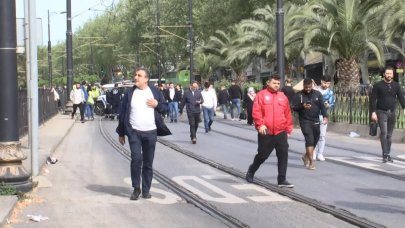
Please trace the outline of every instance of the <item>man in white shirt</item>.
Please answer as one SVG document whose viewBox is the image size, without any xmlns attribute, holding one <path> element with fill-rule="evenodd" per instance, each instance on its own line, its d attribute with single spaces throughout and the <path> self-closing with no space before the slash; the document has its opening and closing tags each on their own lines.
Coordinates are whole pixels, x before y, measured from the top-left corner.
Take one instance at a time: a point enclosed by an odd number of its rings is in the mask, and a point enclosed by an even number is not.
<svg viewBox="0 0 405 228">
<path fill-rule="evenodd" d="M 203 115 L 204 120 L 205 132 L 207 133 L 211 130 L 211 126 L 214 120 L 214 117 L 217 104 L 217 97 L 214 89 L 210 88 L 210 83 L 205 81 L 204 85 L 204 89 L 201 93 L 204 101 L 202 105 Z"/>
<path fill-rule="evenodd" d="M 70 93 L 70 99 L 73 103 L 73 113 L 72 111 L 71 118 L 73 119 L 78 107 L 79 107 L 81 119 L 81 122 L 84 123 L 84 111 L 85 95 L 82 89 L 81 90 L 81 85 L 80 83 L 76 83 L 75 88 L 74 87 Z"/>
<path fill-rule="evenodd" d="M 119 141 L 123 146 L 125 143 L 125 135 L 127 136 L 131 152 L 131 165 L 130 163 L 132 186 L 134 189 L 130 199 L 137 200 L 142 191 L 142 198 L 151 198 L 150 190 L 153 176 L 153 167 L 152 167 L 157 139 L 157 135 L 164 136 L 158 133 L 162 126 L 167 128 L 164 124 L 161 114 L 168 111 L 168 106 L 162 94 L 157 88 L 148 86 L 149 74 L 147 70 L 143 68 L 139 68 L 135 71 L 134 78 L 135 86 L 127 91 L 124 96 L 119 116 L 119 124 L 116 131 L 119 135 Z M 142 177 L 142 190 L 141 187 L 141 175 Z"/>
</svg>

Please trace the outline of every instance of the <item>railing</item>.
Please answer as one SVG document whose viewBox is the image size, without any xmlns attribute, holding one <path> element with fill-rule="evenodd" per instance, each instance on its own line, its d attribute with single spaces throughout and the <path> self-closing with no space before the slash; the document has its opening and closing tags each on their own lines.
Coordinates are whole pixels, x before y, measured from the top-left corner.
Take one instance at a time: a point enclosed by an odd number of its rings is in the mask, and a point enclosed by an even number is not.
<svg viewBox="0 0 405 228">
<path fill-rule="evenodd" d="M 58 105 L 56 101 L 54 101 L 54 94 L 47 89 L 38 89 L 38 118 L 39 124 L 42 124 L 57 114 L 59 110 Z M 18 120 L 19 136 L 22 137 L 28 133 L 28 107 L 27 90 L 18 90 Z M 62 109 L 66 102 L 66 90 L 61 90 L 63 91 L 58 91 L 59 93 Z"/>
<path fill-rule="evenodd" d="M 339 89 L 334 90 L 336 98 L 335 107 L 331 110 L 330 115 L 330 120 L 333 122 L 339 122 L 344 123 L 365 125 L 369 124 L 370 117 L 369 108 L 369 94 L 371 94 L 371 88 L 366 86 L 362 86 L 359 91 L 355 92 L 347 92 L 339 91 Z M 403 110 L 399 103 L 397 105 L 396 114 L 397 118 L 396 127 L 397 128 L 405 129 L 405 117 L 403 113 Z"/>
</svg>

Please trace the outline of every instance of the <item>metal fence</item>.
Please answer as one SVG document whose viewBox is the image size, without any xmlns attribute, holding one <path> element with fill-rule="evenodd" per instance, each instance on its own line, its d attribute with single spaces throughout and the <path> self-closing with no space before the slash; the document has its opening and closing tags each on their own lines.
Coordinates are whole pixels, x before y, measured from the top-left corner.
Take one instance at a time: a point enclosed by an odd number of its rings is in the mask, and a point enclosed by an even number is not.
<svg viewBox="0 0 405 228">
<path fill-rule="evenodd" d="M 361 87 L 359 91 L 355 92 L 350 92 L 339 91 L 339 89 L 335 89 L 335 93 L 336 99 L 335 107 L 331 110 L 330 115 L 330 120 L 333 122 L 337 122 L 353 124 L 368 125 L 370 121 L 371 112 L 369 113 L 370 108 L 369 105 L 369 96 L 371 93 L 371 87 L 365 87 Z M 397 118 L 396 127 L 397 128 L 405 129 L 405 117 L 403 113 L 403 110 L 399 103 L 397 105 L 396 114 Z"/>
<path fill-rule="evenodd" d="M 58 113 L 58 111 L 63 111 L 58 108 L 58 103 L 54 99 L 54 93 L 47 89 L 38 89 L 38 117 L 39 125 L 44 123 Z M 28 107 L 27 90 L 18 90 L 18 119 L 19 137 L 25 136 L 28 132 Z M 66 102 L 66 92 L 67 91 L 63 90 L 58 91 L 62 109 Z"/>
</svg>

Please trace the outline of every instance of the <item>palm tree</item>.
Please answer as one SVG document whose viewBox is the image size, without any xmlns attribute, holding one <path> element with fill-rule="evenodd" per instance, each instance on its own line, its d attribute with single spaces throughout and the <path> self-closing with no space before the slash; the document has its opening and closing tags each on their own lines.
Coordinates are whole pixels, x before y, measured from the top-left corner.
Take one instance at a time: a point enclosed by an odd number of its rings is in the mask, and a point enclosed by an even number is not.
<svg viewBox="0 0 405 228">
<path fill-rule="evenodd" d="M 225 31 L 220 30 L 216 31 L 216 36 L 211 36 L 207 44 L 201 47 L 202 51 L 207 54 L 211 54 L 219 57 L 218 66 L 225 67 L 230 67 L 236 76 L 236 80 L 239 84 L 243 84 L 246 80 L 246 75 L 245 71 L 250 62 L 250 58 L 234 58 L 233 55 L 237 48 L 234 44 L 234 40 L 240 35 L 241 31 L 238 26 L 232 26 L 227 34 Z"/>
<path fill-rule="evenodd" d="M 350 90 L 357 90 L 360 83 L 360 77 L 358 65 L 358 58 L 363 55 L 365 51 L 370 50 L 375 54 L 381 65 L 383 62 L 383 43 L 376 31 L 378 30 L 378 23 L 377 18 L 378 10 L 382 7 L 383 1 L 377 0 L 313 0 L 298 14 L 294 16 L 294 20 L 302 23 L 298 29 L 304 30 L 305 34 L 303 38 L 303 42 L 305 50 L 319 51 L 326 54 L 338 56 L 339 60 L 336 64 L 338 73 L 339 85 L 343 88 Z"/>
<path fill-rule="evenodd" d="M 234 40 L 235 50 L 228 59 L 232 60 L 233 58 L 250 59 L 257 57 L 265 59 L 270 63 L 274 62 L 276 59 L 277 48 L 276 37 L 276 19 L 274 10 L 268 5 L 265 6 L 267 7 L 258 9 L 253 12 L 254 19 L 242 20 L 238 25 L 242 31 L 241 35 Z M 285 4 L 285 34 L 284 38 L 285 48 L 285 56 L 287 62 L 291 62 L 299 56 L 302 49 L 302 44 L 298 42 L 299 38 L 297 37 L 302 37 L 302 30 L 292 30 L 293 26 L 293 22 L 290 15 L 294 15 L 300 8 L 300 6 L 289 4 Z"/>
<path fill-rule="evenodd" d="M 405 4 L 405 0 L 393 0 L 386 2 L 382 11 L 382 22 L 384 31 L 388 39 L 388 40 L 392 41 L 396 38 L 405 39 L 405 8 L 403 7 Z"/>
</svg>

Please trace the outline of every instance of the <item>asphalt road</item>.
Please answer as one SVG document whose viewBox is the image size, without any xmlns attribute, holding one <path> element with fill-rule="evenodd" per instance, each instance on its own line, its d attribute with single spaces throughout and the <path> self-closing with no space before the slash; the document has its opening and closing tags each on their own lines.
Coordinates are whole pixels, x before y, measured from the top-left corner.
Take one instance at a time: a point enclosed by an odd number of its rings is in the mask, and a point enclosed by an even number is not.
<svg viewBox="0 0 405 228">
<path fill-rule="evenodd" d="M 21 221 L 12 227 L 31 227 L 33 222 L 27 222 L 24 217 L 28 214 L 41 214 L 51 219 L 34 225 L 41 227 L 164 227 L 225 227 L 221 222 L 185 201 L 161 184 L 154 181 L 151 192 L 153 196 L 150 200 L 130 201 L 129 161 L 108 144 L 100 134 L 98 121 L 76 124 L 57 151 L 59 162 L 49 168 L 49 174 L 45 176 L 53 186 L 48 188 L 39 188 L 35 193 L 44 202 L 31 204 L 21 212 Z M 318 162 L 315 172 L 305 169 L 300 158 L 304 145 L 300 132 L 296 131 L 289 141 L 291 151 L 289 157 L 288 180 L 296 186 L 292 191 L 347 211 L 388 227 L 400 227 L 405 213 L 405 183 L 401 179 L 403 167 L 401 161 L 397 161 L 393 164 L 381 164 L 378 155 L 378 144 L 339 136 L 331 135 L 328 139 L 334 147 L 327 147 L 327 162 Z M 244 179 L 235 177 L 179 153 L 159 143 L 155 157 L 154 168 L 174 181 L 224 212 L 252 227 L 351 227 L 353 226 L 325 213 L 254 184 L 247 184 Z M 201 127 L 198 132 L 196 145 L 190 144 L 188 126 L 184 121 L 167 125 L 174 134 L 163 138 L 179 147 L 245 173 L 257 150 L 256 134 L 251 127 L 237 121 L 221 121 L 214 122 L 213 131 L 206 134 Z M 275 153 L 273 153 L 254 176 L 276 185 L 277 170 Z M 115 133 L 116 121 L 103 121 L 102 125 L 112 137 L 118 138 Z M 365 153 L 358 153 L 345 149 L 339 149 L 338 146 L 354 148 Z M 395 153 L 399 155 L 403 150 L 400 146 L 394 145 Z M 399 177 L 386 176 L 383 172 Z"/>
</svg>

